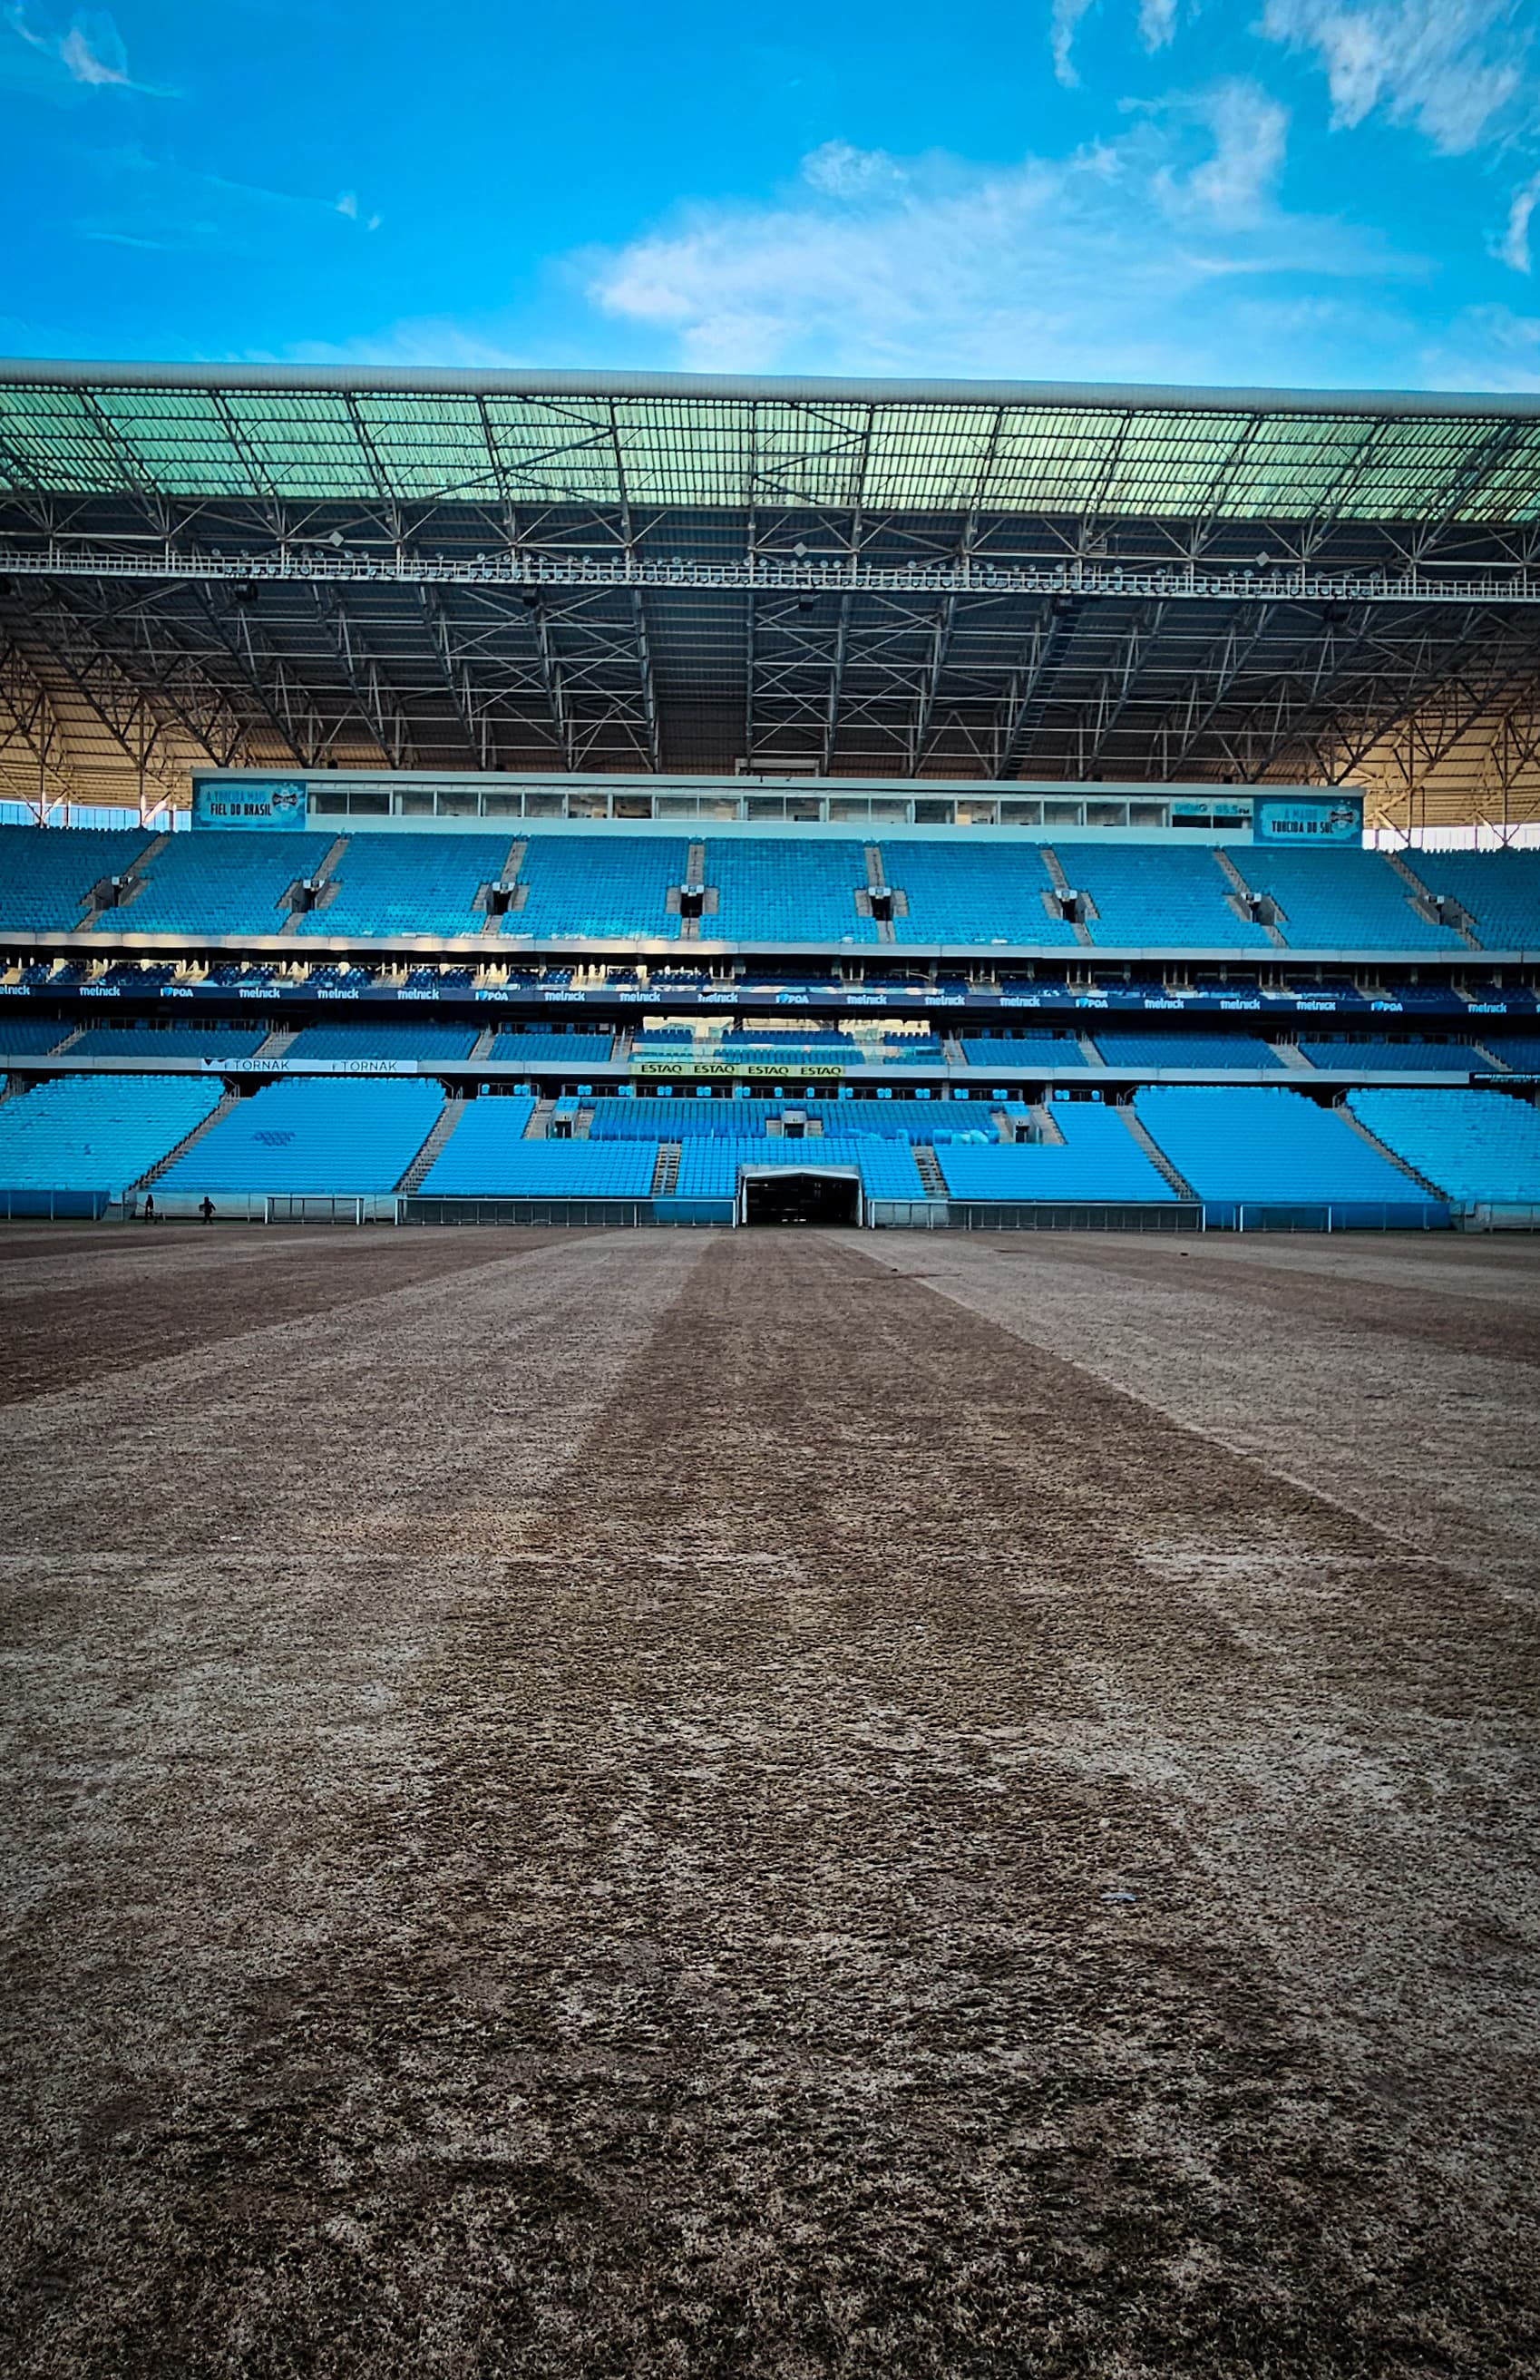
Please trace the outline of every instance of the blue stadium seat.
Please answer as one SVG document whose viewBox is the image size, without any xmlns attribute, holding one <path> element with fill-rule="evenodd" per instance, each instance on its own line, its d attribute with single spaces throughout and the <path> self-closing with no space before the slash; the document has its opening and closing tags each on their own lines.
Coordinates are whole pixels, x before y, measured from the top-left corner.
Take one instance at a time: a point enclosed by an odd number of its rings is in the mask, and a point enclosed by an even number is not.
<svg viewBox="0 0 1540 2380">
<path fill-rule="evenodd" d="M 1003 1067 L 1014 1070 L 1086 1068 L 1093 1063 L 1081 1047 L 1078 1037 L 1067 1031 L 1045 1032 L 1002 1033 L 963 1038 L 961 1045 L 968 1065 L 978 1068 Z"/>
<path fill-rule="evenodd" d="M 1302 1040 L 1299 1046 L 1315 1069 L 1328 1072 L 1491 1072 L 1489 1062 L 1476 1050 L 1461 1042 L 1322 1039 Z"/>
<path fill-rule="evenodd" d="M 487 920 L 472 905 L 479 887 L 499 879 L 511 845 L 507 835 L 362 832 L 350 837 L 333 874 L 336 895 L 303 917 L 300 935 L 338 937 L 356 934 L 467 936 L 480 933 Z M 318 836 L 315 840 L 318 862 L 325 850 Z"/>
<path fill-rule="evenodd" d="M 657 1143 L 580 1140 L 527 1140 L 523 1137 L 535 1104 L 526 1098 L 483 1097 L 469 1104 L 423 1182 L 420 1191 L 424 1196 L 604 1198 L 646 1198 L 650 1193 L 657 1156 Z"/>
<path fill-rule="evenodd" d="M 1262 844 L 1238 849 L 1231 856 L 1252 892 L 1276 900 L 1282 914 L 1281 933 L 1290 948 L 1457 951 L 1465 946 L 1452 929 L 1427 922 L 1413 910 L 1412 891 L 1380 853 L 1356 848 L 1312 852 L 1278 849 Z"/>
<path fill-rule="evenodd" d="M 287 1053 L 292 1060 L 397 1060 L 428 1062 L 467 1059 L 478 1037 L 474 1026 L 442 1023 L 426 1017 L 407 1020 L 328 1022 L 302 1028 Z"/>
<path fill-rule="evenodd" d="M 101 880 L 123 873 L 152 839 L 146 831 L 132 829 L 43 829 L 0 825 L 0 928 L 25 932 L 66 931 L 78 926 L 88 892 Z"/>
<path fill-rule="evenodd" d="M 717 914 L 702 920 L 701 934 L 709 939 L 781 942 L 836 941 L 870 943 L 878 941 L 876 923 L 856 914 L 855 895 L 867 885 L 865 849 L 858 842 L 719 838 L 706 843 L 705 880 L 720 893 Z"/>
<path fill-rule="evenodd" d="M 295 1078 L 261 1088 L 212 1127 L 165 1174 L 157 1188 L 198 1193 L 314 1196 L 370 1196 L 392 1192 L 428 1136 L 442 1110 L 443 1095 L 429 1079 Z"/>
<path fill-rule="evenodd" d="M 1054 887 L 1040 847 L 1035 844 L 951 844 L 939 841 L 883 841 L 880 846 L 886 883 L 906 894 L 908 915 L 892 921 L 896 943 L 1012 944 L 1074 944 L 1077 939 L 1070 923 L 1048 914 L 1042 896 Z M 864 868 L 855 880 L 865 882 Z"/>
<path fill-rule="evenodd" d="M 1473 919 L 1478 941 L 1488 950 L 1540 949 L 1540 851 L 1511 850 L 1487 853 L 1416 851 L 1406 855 L 1407 865 L 1430 892 L 1458 901 Z"/>
<path fill-rule="evenodd" d="M 0 1104 L 0 1190 L 72 1190 L 122 1193 L 215 1109 L 222 1095 L 222 1085 L 196 1076 L 73 1075 L 54 1079 Z"/>
<path fill-rule="evenodd" d="M 1273 1047 L 1259 1038 L 1240 1033 L 1201 1033 L 1156 1027 L 1129 1031 L 1097 1026 L 1094 1041 L 1110 1067 L 1132 1069 L 1185 1068 L 1195 1069 L 1281 1069 L 1284 1062 Z"/>
<path fill-rule="evenodd" d="M 937 1160 L 950 1196 L 965 1202 L 1047 1202 L 1170 1203 L 1176 1194 L 1142 1148 L 1115 1108 L 1086 1102 L 1056 1102 L 1052 1110 L 1053 1123 L 1065 1135 L 1063 1144 L 1025 1142 L 986 1148 L 969 1145 L 938 1146 Z"/>
<path fill-rule="evenodd" d="M 1134 1110 L 1159 1149 L 1201 1198 L 1222 1208 L 1242 1203 L 1372 1205 L 1389 1202 L 1411 1209 L 1428 1203 L 1418 1186 L 1360 1137 L 1341 1116 L 1287 1088 L 1155 1087 L 1135 1093 Z"/>
<path fill-rule="evenodd" d="M 27 1015 L 20 1002 L 0 1002 L 0 1053 L 12 1057 L 43 1054 L 56 1048 L 71 1030 L 67 1024 L 55 1019 L 38 1018 Z"/>
<path fill-rule="evenodd" d="M 683 840 L 596 833 L 590 836 L 531 835 L 520 870 L 520 881 L 529 888 L 524 908 L 508 912 L 503 922 L 503 934 L 541 938 L 566 935 L 620 935 L 678 939 L 680 919 L 666 908 L 667 891 L 684 880 L 690 846 Z"/>
<path fill-rule="evenodd" d="M 103 1057 L 142 1060 L 195 1058 L 216 1063 L 219 1060 L 252 1056 L 267 1037 L 265 1027 L 243 1029 L 221 1022 L 205 1026 L 175 1024 L 167 1025 L 96 1026 L 86 1028 L 69 1050 L 70 1058 Z"/>
<path fill-rule="evenodd" d="M 832 1167 L 856 1167 L 868 1197 L 917 1201 L 926 1195 L 908 1144 L 863 1136 L 835 1137 L 826 1135 L 809 1140 L 756 1139 L 728 1142 L 699 1138 L 683 1144 L 675 1195 L 685 1198 L 725 1197 L 734 1194 L 743 1165 L 812 1170 Z"/>
<path fill-rule="evenodd" d="M 497 1062 L 571 1067 L 607 1063 L 612 1056 L 613 1041 L 610 1033 L 571 1033 L 503 1029 L 495 1035 L 489 1055 Z"/>
<path fill-rule="evenodd" d="M 1522 1099 L 1489 1090 L 1364 1089 L 1349 1093 L 1347 1104 L 1374 1135 L 1452 1199 L 1463 1203 L 1540 1205 L 1540 1111 Z"/>
<path fill-rule="evenodd" d="M 1235 914 L 1225 899 L 1231 887 L 1212 846 L 1199 845 L 1173 848 L 1154 844 L 1088 844 L 1078 841 L 1057 846 L 1060 862 L 1073 889 L 1089 895 L 1097 912 L 1088 928 L 1095 944 L 1136 947 L 1253 948 L 1268 945 L 1265 929 Z"/>
<path fill-rule="evenodd" d="M 158 931 L 186 935 L 279 934 L 290 913 L 281 905 L 290 886 L 317 868 L 331 844 L 323 835 L 299 832 L 209 831 L 175 835 L 149 863 L 144 888 L 122 912 L 111 911 L 98 921 L 98 930 L 137 933 Z"/>
</svg>

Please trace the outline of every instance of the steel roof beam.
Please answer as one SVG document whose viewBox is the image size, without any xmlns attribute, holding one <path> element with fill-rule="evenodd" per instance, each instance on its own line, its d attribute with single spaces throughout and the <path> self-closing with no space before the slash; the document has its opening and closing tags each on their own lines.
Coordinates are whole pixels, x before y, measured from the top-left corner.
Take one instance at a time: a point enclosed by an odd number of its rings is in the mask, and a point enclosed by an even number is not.
<svg viewBox="0 0 1540 2380">
<path fill-rule="evenodd" d="M 1253 413 L 1288 417 L 1422 419 L 1540 419 L 1540 395 L 1207 387 L 1170 384 L 729 375 L 685 373 L 476 370 L 422 367 L 150 363 L 20 358 L 0 360 L 0 384 L 81 390 L 231 390 L 246 392 L 436 395 L 617 400 L 761 400 L 770 404 L 974 407 L 1061 410 Z"/>
</svg>

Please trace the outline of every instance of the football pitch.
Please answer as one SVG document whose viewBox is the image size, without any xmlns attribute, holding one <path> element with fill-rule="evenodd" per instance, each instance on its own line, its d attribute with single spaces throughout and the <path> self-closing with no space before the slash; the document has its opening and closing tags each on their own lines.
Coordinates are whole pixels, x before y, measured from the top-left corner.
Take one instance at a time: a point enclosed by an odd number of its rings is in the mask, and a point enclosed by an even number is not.
<svg viewBox="0 0 1540 2380">
<path fill-rule="evenodd" d="M 1256 2380 L 1323 2375 L 1518 2375 L 1540 2368 L 1540 1245 L 1457 1239 L 160 1228 L 0 1232 L 5 1929 L 0 2359 L 16 2374 L 449 2374 Z"/>
</svg>

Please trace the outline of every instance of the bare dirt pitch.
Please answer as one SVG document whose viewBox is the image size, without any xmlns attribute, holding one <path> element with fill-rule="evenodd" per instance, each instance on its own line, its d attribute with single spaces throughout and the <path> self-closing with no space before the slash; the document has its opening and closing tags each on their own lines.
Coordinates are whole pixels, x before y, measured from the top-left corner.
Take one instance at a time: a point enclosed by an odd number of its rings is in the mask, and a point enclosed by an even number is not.
<svg viewBox="0 0 1540 2380">
<path fill-rule="evenodd" d="M 1025 1241 L 812 1234 L 271 1233 L 164 1230 L 0 1235 L 6 1679 L 2 2367 L 24 2374 L 985 2375 L 1247 2380 L 1247 2375 L 1522 2375 L 1540 2370 L 1536 1771 L 1540 1250 L 1450 1243 Z"/>
</svg>

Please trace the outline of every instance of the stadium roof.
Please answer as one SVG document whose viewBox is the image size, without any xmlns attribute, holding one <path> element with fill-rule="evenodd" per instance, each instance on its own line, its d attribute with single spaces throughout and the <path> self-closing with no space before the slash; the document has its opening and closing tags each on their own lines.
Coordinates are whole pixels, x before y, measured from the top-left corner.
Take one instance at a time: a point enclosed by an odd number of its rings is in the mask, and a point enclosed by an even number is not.
<svg viewBox="0 0 1540 2380">
<path fill-rule="evenodd" d="M 922 382 L 25 362 L 0 365 L 0 767 L 9 787 L 110 797 L 183 783 L 191 761 L 437 767 L 815 770 L 834 774 L 1356 780 L 1400 820 L 1528 816 L 1540 800 L 1536 667 L 1540 658 L 1540 398 Z"/>
</svg>

